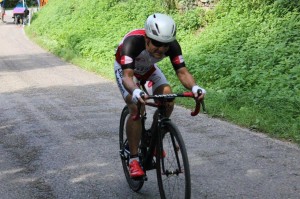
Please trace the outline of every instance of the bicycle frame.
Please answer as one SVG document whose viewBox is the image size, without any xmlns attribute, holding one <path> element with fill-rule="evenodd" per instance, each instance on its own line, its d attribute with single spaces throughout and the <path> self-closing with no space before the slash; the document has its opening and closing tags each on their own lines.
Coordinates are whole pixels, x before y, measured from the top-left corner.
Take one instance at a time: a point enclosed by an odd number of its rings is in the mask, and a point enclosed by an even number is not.
<svg viewBox="0 0 300 199">
<path fill-rule="evenodd" d="M 157 102 L 146 102 L 145 107 L 144 113 L 141 117 L 140 114 L 136 115 L 133 119 L 136 120 L 140 118 L 142 123 L 142 132 L 141 143 L 140 148 L 141 152 L 140 156 L 142 160 L 141 162 L 143 167 L 145 171 L 148 170 L 155 169 L 155 166 L 153 166 L 153 155 L 156 148 L 157 148 L 161 151 L 155 151 L 161 155 L 162 149 L 162 143 L 161 145 L 162 135 L 161 130 L 163 127 L 164 122 L 171 120 L 164 115 L 166 107 L 164 103 L 173 101 L 177 97 L 192 97 L 194 96 L 192 92 L 187 92 L 179 94 L 170 94 L 158 95 L 148 96 L 147 100 L 148 99 L 153 99 Z M 145 122 L 147 118 L 146 106 L 156 107 L 158 112 L 157 118 L 153 119 L 152 125 L 154 122 L 155 126 L 151 125 L 156 129 L 151 129 L 151 128 L 147 130 L 145 127 Z M 193 116 L 197 115 L 200 110 L 200 103 L 196 103 L 195 110 L 190 114 Z M 151 137 L 150 144 L 148 150 L 147 147 L 146 142 L 148 142 L 146 133 L 147 134 L 150 129 L 151 133 Z M 138 113 L 140 113 L 141 105 L 137 108 L 139 109 Z M 177 162 L 180 169 L 180 161 Z M 163 170 L 165 174 L 164 163 L 163 165 Z M 176 153 L 176 158 L 178 161 L 178 156 Z M 174 145 L 174 139 L 173 142 Z"/>
<path fill-rule="evenodd" d="M 162 139 L 162 135 L 161 131 L 163 122 L 170 119 L 162 115 L 163 112 L 164 111 L 158 108 L 158 114 L 157 118 L 152 121 L 152 123 L 156 123 L 156 125 L 149 129 L 145 129 L 145 122 L 147 118 L 146 113 L 141 117 L 142 127 L 142 133 L 140 149 L 141 149 L 142 164 L 146 171 L 147 170 L 156 169 L 153 165 L 153 159 L 155 150 L 157 146 L 158 141 Z M 146 140 L 150 137 L 146 134 L 148 133 L 152 134 L 150 140 Z M 149 146 L 147 146 L 146 142 L 150 142 Z"/>
<path fill-rule="evenodd" d="M 176 190 L 181 196 L 183 193 L 185 198 L 190 198 L 191 192 L 191 185 L 189 163 L 185 145 L 183 139 L 179 130 L 173 122 L 165 115 L 167 102 L 172 102 L 177 97 L 189 97 L 194 98 L 194 95 L 191 91 L 179 94 L 167 94 L 147 96 L 145 100 L 145 109 L 141 110 L 141 106 L 138 106 L 138 114 L 130 117 L 129 109 L 126 105 L 122 112 L 120 120 L 119 138 L 120 140 L 120 155 L 126 179 L 131 189 L 136 192 L 140 190 L 147 179 L 146 171 L 156 169 L 157 178 L 160 194 L 163 199 L 168 198 L 167 195 L 173 194 L 174 185 L 175 186 L 181 185 Z M 126 123 L 129 117 L 134 120 L 140 119 L 142 126 L 141 139 L 138 153 L 141 165 L 144 170 L 145 175 L 140 178 L 131 178 L 128 169 L 130 158 L 130 154 L 127 136 L 126 133 Z M 152 124 L 150 128 L 146 127 L 147 113 L 146 109 L 148 106 L 156 108 L 153 119 Z M 200 110 L 200 103 L 196 101 L 195 110 L 190 113 L 193 117 L 198 114 Z M 151 102 L 147 99 L 153 99 L 155 102 Z"/>
</svg>

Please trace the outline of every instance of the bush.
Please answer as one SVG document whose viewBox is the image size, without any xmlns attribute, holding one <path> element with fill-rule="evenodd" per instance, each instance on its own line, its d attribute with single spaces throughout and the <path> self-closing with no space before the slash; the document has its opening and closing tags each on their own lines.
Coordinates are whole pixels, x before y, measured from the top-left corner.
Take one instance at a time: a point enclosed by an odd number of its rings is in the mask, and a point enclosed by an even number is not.
<svg viewBox="0 0 300 199">
<path fill-rule="evenodd" d="M 124 1 L 118 0 L 87 1 L 83 0 L 79 3 L 74 0 L 63 1 L 59 0 L 52 0 L 33 18 L 32 25 L 25 30 L 30 34 L 36 36 L 41 44 L 48 47 L 51 51 L 71 61 L 81 60 L 84 66 L 103 75 L 113 78 L 113 72 L 114 50 L 125 34 L 131 29 L 142 28 L 148 15 L 157 12 L 167 13 L 173 16 L 178 26 L 177 37 L 182 47 L 184 57 L 188 67 L 197 80 L 198 84 L 208 89 L 207 100 L 207 106 L 211 115 L 221 117 L 247 127 L 267 132 L 275 136 L 293 140 L 300 143 L 300 80 L 299 76 L 300 72 L 300 15 L 300 1 L 274 0 L 221 0 L 214 10 L 206 12 L 200 8 L 190 8 L 184 11 L 173 10 L 178 1 L 169 0 L 165 1 L 133 0 Z M 178 81 L 168 60 L 164 60 L 160 65 L 173 87 L 174 91 L 180 91 L 184 89 Z M 187 4 L 193 2 L 188 0 Z"/>
</svg>

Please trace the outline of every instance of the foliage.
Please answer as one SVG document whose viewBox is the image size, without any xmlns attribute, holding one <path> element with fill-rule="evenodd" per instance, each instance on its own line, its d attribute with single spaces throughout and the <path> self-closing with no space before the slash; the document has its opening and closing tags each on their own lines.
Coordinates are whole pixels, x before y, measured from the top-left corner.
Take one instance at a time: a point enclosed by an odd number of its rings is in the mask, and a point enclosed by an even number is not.
<svg viewBox="0 0 300 199">
<path fill-rule="evenodd" d="M 110 0 L 92 1 L 82 0 L 79 5 L 75 0 L 62 1 L 58 0 L 51 0 L 33 19 L 32 24 L 26 31 L 51 51 L 70 61 L 77 62 L 92 70 L 113 79 L 113 72 L 114 50 L 122 38 L 129 30 L 143 27 L 146 17 L 150 14 L 156 12 L 168 13 L 176 20 L 178 29 L 177 37 L 182 47 L 184 57 L 188 68 L 198 81 L 198 84 L 208 89 L 207 100 L 207 107 L 210 115 L 220 117 L 254 129 L 267 132 L 272 135 L 300 143 L 300 36 L 300 1 L 296 0 L 220 0 L 214 10 L 206 11 L 200 8 L 190 8 L 186 10 L 176 10 L 179 1 L 175 0 L 156 1 L 152 0 Z M 168 60 L 164 60 L 160 65 L 172 86 L 174 91 L 179 91 L 184 89 L 178 81 Z M 184 3 L 192 3 L 188 0 Z"/>
<path fill-rule="evenodd" d="M 300 80 L 299 78 L 300 58 L 299 54 L 300 50 L 300 31 L 299 1 L 294 1 L 289 4 L 285 1 L 266 0 L 256 1 L 241 0 L 237 1 L 232 0 L 224 1 L 219 4 L 215 14 L 216 16 L 215 22 L 210 26 L 198 37 L 193 39 L 193 43 L 198 43 L 188 50 L 189 62 L 192 66 L 192 71 L 196 74 L 196 78 L 202 80 L 206 86 L 213 89 L 214 94 L 224 97 L 225 99 L 223 104 L 215 104 L 220 108 L 213 113 L 222 117 L 224 110 L 224 103 L 229 104 L 235 111 L 226 117 L 247 126 L 262 130 L 284 138 L 290 138 L 299 142 L 300 138 L 299 124 L 300 122 Z M 248 119 L 247 123 L 242 122 L 240 118 L 247 113 Z M 202 67 L 196 68 L 197 64 Z M 253 116 L 250 117 L 251 111 Z"/>
<path fill-rule="evenodd" d="M 268 132 L 272 135 L 283 138 L 293 140 L 300 143 L 300 70 L 300 29 L 299 2 L 295 1 L 288 4 L 284 1 L 246 1 L 222 0 L 213 13 L 206 14 L 205 19 L 211 24 L 197 37 L 193 34 L 186 35 L 182 42 L 185 58 L 190 70 L 204 87 L 210 88 L 207 99 L 210 114 L 227 119 L 248 127 L 262 131 Z M 164 63 L 162 67 L 167 74 L 176 91 L 183 89 L 172 72 L 168 70 L 168 65 Z"/>
<path fill-rule="evenodd" d="M 143 1 L 143 3 L 136 0 L 126 2 L 115 0 L 89 1 L 83 1 L 79 4 L 74 0 L 65 1 L 55 0 L 51 0 L 33 19 L 29 32 L 39 35 L 40 42 L 49 47 L 51 51 L 61 56 L 68 52 L 72 54 L 65 57 L 70 61 L 75 57 L 79 56 L 88 60 L 94 65 L 98 64 L 98 67 L 91 70 L 102 71 L 107 75 L 112 76 L 112 71 L 107 69 L 113 63 L 114 55 L 114 49 L 128 30 L 142 27 L 146 18 L 150 13 L 162 11 L 157 6 L 157 1 Z"/>
<path fill-rule="evenodd" d="M 174 16 L 174 19 L 177 23 L 177 28 L 181 30 L 182 31 L 188 32 L 190 31 L 194 31 L 205 25 L 204 18 L 205 13 L 203 9 L 197 8 L 184 13 L 184 14 L 179 15 L 179 14 Z"/>
</svg>

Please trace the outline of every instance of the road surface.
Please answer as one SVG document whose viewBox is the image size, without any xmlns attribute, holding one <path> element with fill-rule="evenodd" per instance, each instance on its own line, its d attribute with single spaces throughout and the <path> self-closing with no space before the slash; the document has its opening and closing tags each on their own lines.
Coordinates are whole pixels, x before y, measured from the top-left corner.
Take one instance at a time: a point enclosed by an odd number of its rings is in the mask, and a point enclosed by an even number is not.
<svg viewBox="0 0 300 199">
<path fill-rule="evenodd" d="M 49 53 L 30 41 L 24 33 L 22 26 L 17 26 L 9 22 L 0 26 L 0 199 L 47 199 L 142 198 L 159 198 L 158 190 L 154 171 L 149 172 L 149 179 L 139 193 L 132 192 L 126 183 L 118 153 L 118 130 L 119 116 L 124 105 L 114 81 L 108 80 L 68 63 Z M 189 117 L 190 111 L 177 106 L 172 118 L 179 127 L 185 140 L 190 160 L 192 180 L 192 198 L 209 198 L 213 199 L 236 198 L 250 198 L 275 199 L 300 198 L 300 151 L 297 146 L 269 138 L 261 133 L 256 133 L 219 120 L 210 118 L 202 114 L 196 117 Z M 5 19 L 10 20 L 8 11 Z"/>
</svg>

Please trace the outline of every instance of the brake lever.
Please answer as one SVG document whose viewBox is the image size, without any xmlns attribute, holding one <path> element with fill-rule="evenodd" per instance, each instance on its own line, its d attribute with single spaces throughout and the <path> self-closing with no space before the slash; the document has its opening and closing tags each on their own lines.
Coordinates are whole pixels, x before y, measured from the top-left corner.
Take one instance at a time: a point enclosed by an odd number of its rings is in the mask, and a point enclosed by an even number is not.
<svg viewBox="0 0 300 199">
<path fill-rule="evenodd" d="M 193 93 L 191 92 L 185 92 L 184 91 L 183 96 L 187 97 L 191 97 L 194 98 L 196 106 L 195 107 L 194 111 L 191 112 L 191 116 L 195 116 L 199 114 L 201 106 L 201 103 L 203 100 L 201 102 L 197 101 L 197 99 L 195 98 Z"/>
</svg>

